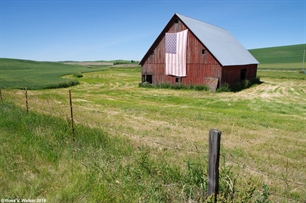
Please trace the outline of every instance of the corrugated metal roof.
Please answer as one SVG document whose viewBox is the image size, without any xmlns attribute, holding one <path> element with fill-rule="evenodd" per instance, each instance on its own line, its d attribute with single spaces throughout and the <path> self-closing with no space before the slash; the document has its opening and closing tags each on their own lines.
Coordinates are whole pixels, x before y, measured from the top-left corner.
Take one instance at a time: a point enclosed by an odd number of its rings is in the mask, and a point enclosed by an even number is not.
<svg viewBox="0 0 306 203">
<path fill-rule="evenodd" d="M 187 17 L 176 13 L 176 14 L 181 20 L 207 48 L 216 58 L 223 66 L 239 65 L 254 64 L 260 64 L 239 41 L 234 37 L 228 31 L 224 29 L 204 22 Z"/>
</svg>

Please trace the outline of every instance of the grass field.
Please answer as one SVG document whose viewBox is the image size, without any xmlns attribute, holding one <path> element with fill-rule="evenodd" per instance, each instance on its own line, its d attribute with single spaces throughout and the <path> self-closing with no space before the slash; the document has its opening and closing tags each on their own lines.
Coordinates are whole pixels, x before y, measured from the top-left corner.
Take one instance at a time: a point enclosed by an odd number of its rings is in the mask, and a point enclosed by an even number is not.
<svg viewBox="0 0 306 203">
<path fill-rule="evenodd" d="M 283 46 L 258 49 L 249 50 L 252 55 L 261 63 L 259 64 L 283 64 L 282 67 L 287 67 L 285 66 L 291 63 L 299 63 L 300 67 L 299 65 L 293 67 L 296 68 L 300 69 L 303 59 L 303 53 L 305 49 L 306 51 L 306 44 L 301 44 L 297 45 Z"/>
<path fill-rule="evenodd" d="M 205 91 L 139 88 L 138 84 L 140 80 L 140 67 L 132 68 L 109 68 L 100 72 L 84 73 L 79 85 L 71 87 L 76 128 L 77 143 L 72 143 L 69 127 L 69 97 L 67 88 L 28 91 L 30 111 L 50 115 L 55 119 L 47 122 L 43 115 L 28 115 L 24 111 L 1 105 L 1 117 L 9 118 L 0 122 L 2 144 L 5 143 L 1 150 L 1 176 L 6 178 L 1 182 L 0 193 L 8 197 L 44 197 L 51 202 L 61 201 L 78 202 L 88 201 L 123 202 L 187 202 L 191 200 L 201 201 L 201 195 L 205 189 L 206 166 L 208 149 L 208 132 L 212 127 L 222 130 L 221 144 L 222 191 L 235 190 L 236 203 L 240 201 L 249 188 L 255 187 L 253 202 L 263 197 L 264 186 L 268 185 L 270 193 L 269 200 L 273 202 L 306 202 L 306 196 L 306 124 L 306 79 L 298 71 L 285 68 L 281 71 L 259 69 L 258 73 L 263 83 L 239 92 L 212 93 Z M 1 91 L 4 103 L 10 101 L 25 109 L 25 96 L 22 90 L 7 89 Z M 66 75 L 64 79 L 73 79 L 73 75 Z"/>
<path fill-rule="evenodd" d="M 123 136 L 129 138 L 135 147 L 148 146 L 149 154 L 155 159 L 161 157 L 164 162 L 183 168 L 188 160 L 203 159 L 203 165 L 205 165 L 208 148 L 208 130 L 215 127 L 222 131 L 222 153 L 225 157 L 226 165 L 233 165 L 233 169 L 243 183 L 250 179 L 257 188 L 262 188 L 263 184 L 269 185 L 272 193 L 271 200 L 281 200 L 285 197 L 303 202 L 305 198 L 305 176 L 306 130 L 304 125 L 306 116 L 306 84 L 305 80 L 262 78 L 263 84 L 245 90 L 237 93 L 216 93 L 182 90 L 171 90 L 138 88 L 140 68 L 119 69 L 113 68 L 102 72 L 94 73 L 86 73 L 80 80 L 80 85 L 72 87 L 75 120 L 78 124 L 101 129 L 111 136 Z M 54 89 L 29 91 L 29 102 L 30 110 L 52 115 L 67 120 L 69 116 L 68 89 Z M 20 90 L 2 90 L 3 98 L 12 101 L 21 106 L 25 106 L 24 92 Z"/>
<path fill-rule="evenodd" d="M 23 89 L 26 87 L 29 89 L 37 89 L 54 88 L 67 87 L 72 86 L 78 84 L 78 82 L 75 78 L 67 79 L 62 78 L 62 76 L 70 74 L 96 71 L 100 71 L 106 68 L 105 65 L 85 67 L 80 65 L 72 64 L 68 65 L 63 63 L 55 62 L 41 62 L 25 60 L 11 59 L 0 58 L 0 88 L 3 89 L 8 88 Z"/>
<path fill-rule="evenodd" d="M 259 49 L 249 50 L 253 55 L 260 63 L 258 67 L 258 76 L 261 77 L 277 78 L 286 79 L 291 79 L 306 80 L 306 55 L 304 61 L 305 59 L 304 69 L 305 75 L 302 71 L 303 67 L 303 53 L 306 48 L 306 44 L 301 44 L 299 45 L 283 46 Z"/>
</svg>

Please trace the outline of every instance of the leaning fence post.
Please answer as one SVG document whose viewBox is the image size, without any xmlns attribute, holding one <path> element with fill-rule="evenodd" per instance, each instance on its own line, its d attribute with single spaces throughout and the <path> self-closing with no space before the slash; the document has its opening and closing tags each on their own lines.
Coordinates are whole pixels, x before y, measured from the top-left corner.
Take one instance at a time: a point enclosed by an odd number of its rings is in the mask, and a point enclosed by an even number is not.
<svg viewBox="0 0 306 203">
<path fill-rule="evenodd" d="M 208 179 L 208 196 L 212 195 L 213 193 L 214 197 L 214 201 L 216 202 L 219 188 L 219 165 L 220 151 L 220 147 L 221 131 L 220 131 L 216 129 L 210 129 L 209 134 L 209 160 Z"/>
<path fill-rule="evenodd" d="M 29 111 L 28 100 L 27 87 L 25 87 L 25 91 L 26 103 L 26 109 L 28 113 Z"/>
<path fill-rule="evenodd" d="M 75 141 L 74 125 L 73 112 L 72 101 L 71 90 L 69 90 L 69 94 L 70 106 L 71 119 L 71 123 L 72 133 L 73 141 Z"/>
</svg>

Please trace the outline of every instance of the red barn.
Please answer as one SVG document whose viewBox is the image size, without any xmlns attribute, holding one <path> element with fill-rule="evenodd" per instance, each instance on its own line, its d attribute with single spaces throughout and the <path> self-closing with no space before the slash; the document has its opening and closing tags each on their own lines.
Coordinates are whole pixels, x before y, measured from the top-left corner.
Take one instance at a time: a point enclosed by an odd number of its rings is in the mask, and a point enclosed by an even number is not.
<svg viewBox="0 0 306 203">
<path fill-rule="evenodd" d="M 226 83 L 231 85 L 246 79 L 250 80 L 256 78 L 258 61 L 226 30 L 216 26 L 203 22 L 175 13 L 139 63 L 142 68 L 142 82 L 147 82 L 153 84 L 173 84 L 180 83 L 188 85 L 207 85 L 213 90 Z"/>
</svg>

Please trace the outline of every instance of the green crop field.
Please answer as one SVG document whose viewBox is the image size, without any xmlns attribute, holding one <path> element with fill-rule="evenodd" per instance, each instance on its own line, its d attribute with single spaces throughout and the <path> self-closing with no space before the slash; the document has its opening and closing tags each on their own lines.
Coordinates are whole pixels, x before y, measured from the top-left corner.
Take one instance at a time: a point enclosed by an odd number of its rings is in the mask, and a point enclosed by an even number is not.
<svg viewBox="0 0 306 203">
<path fill-rule="evenodd" d="M 306 71 L 306 55 L 304 61 L 304 68 L 303 65 L 303 54 L 306 49 L 306 44 L 299 44 L 301 45 L 296 45 L 275 47 L 258 49 L 249 50 L 250 52 L 260 63 L 258 67 L 258 76 L 261 77 L 278 78 L 287 79 L 291 79 L 306 80 L 306 74 L 304 74 Z"/>
<path fill-rule="evenodd" d="M 306 44 L 300 44 L 298 45 L 282 46 L 278 47 L 274 47 L 257 49 L 253 49 L 249 50 L 252 55 L 259 61 L 259 70 L 267 69 L 270 70 L 297 70 L 297 71 L 302 69 L 303 55 L 305 49 L 306 51 Z M 305 61 L 306 63 L 306 58 Z M 306 71 L 306 66 L 305 69 Z"/>
<path fill-rule="evenodd" d="M 109 67 L 102 71 L 83 73 L 83 77 L 77 78 L 79 85 L 70 87 L 72 94 L 76 142 L 72 141 L 70 125 L 70 112 L 68 88 L 28 90 L 29 114 L 25 110 L 25 91 L 18 89 L 3 89 L 1 93 L 3 99 L 0 103 L 0 137 L 2 144 L 0 159 L 0 194 L 7 198 L 46 198 L 48 202 L 201 202 L 205 202 L 207 185 L 207 170 L 208 136 L 209 129 L 216 128 L 222 131 L 221 141 L 220 186 L 220 202 L 306 202 L 306 196 L 306 124 L 306 84 L 305 75 L 289 68 L 278 68 L 271 63 L 265 63 L 272 65 L 271 70 L 258 68 L 262 83 L 236 93 L 230 92 L 215 93 L 204 91 L 143 88 L 137 86 L 141 78 L 140 67 L 120 68 Z M 72 75 L 65 75 L 64 80 L 77 79 Z M 300 62 L 292 60 L 289 64 Z"/>
<path fill-rule="evenodd" d="M 303 51 L 306 50 L 306 44 L 301 44 L 297 45 L 283 46 L 276 47 L 253 49 L 249 50 L 252 55 L 262 64 L 272 64 L 293 63 L 301 63 L 303 59 Z"/>
<path fill-rule="evenodd" d="M 97 71 L 105 69 L 105 65 L 97 66 L 83 66 L 74 64 L 70 65 L 58 62 L 41 62 L 25 60 L 10 59 L 0 58 L 0 89 L 9 88 L 22 89 L 26 87 L 29 89 L 39 89 L 52 88 L 67 87 L 78 84 L 78 82 L 75 78 L 70 79 L 66 79 L 62 78 L 62 76 L 70 74 L 88 72 Z"/>
</svg>

